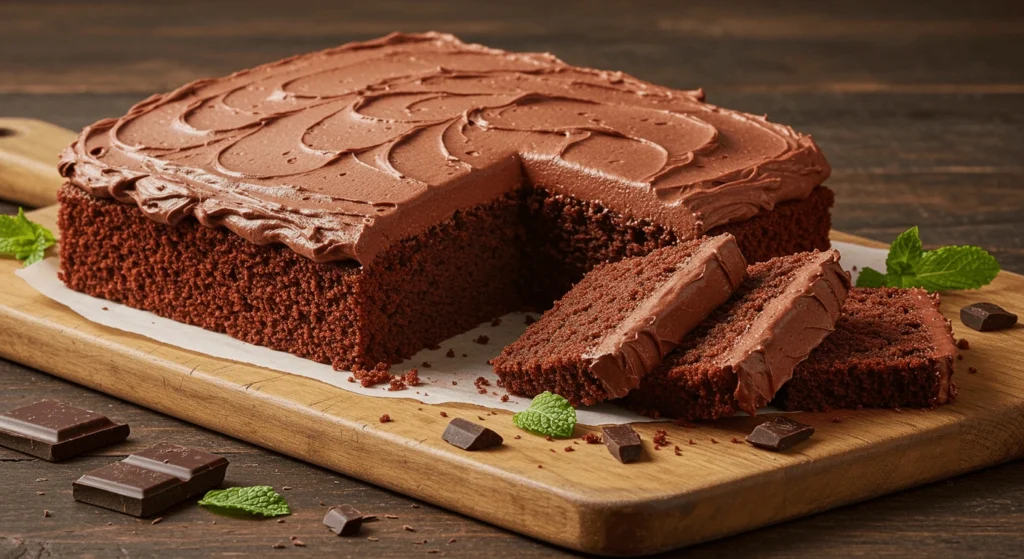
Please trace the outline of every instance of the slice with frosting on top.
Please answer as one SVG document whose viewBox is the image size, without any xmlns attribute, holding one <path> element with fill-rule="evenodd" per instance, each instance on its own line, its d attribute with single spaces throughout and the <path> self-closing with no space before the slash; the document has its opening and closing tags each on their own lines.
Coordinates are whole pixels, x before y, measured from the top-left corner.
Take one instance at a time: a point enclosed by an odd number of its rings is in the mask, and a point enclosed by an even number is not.
<svg viewBox="0 0 1024 559">
<path fill-rule="evenodd" d="M 559 394 L 575 405 L 591 405 L 604 400 L 625 396 L 694 328 L 717 307 L 729 298 L 746 277 L 746 262 L 732 235 L 721 235 L 656 250 L 647 256 L 628 258 L 617 263 L 600 265 L 587 275 L 568 293 L 493 361 L 494 369 L 509 392 L 530 397 L 547 390 Z"/>
<path fill-rule="evenodd" d="M 829 250 L 775 258 L 748 268 L 748 278 L 727 303 L 719 307 L 681 342 L 679 347 L 661 365 L 646 376 L 638 389 L 630 393 L 624 401 L 627 406 L 647 415 L 691 420 L 714 419 L 741 411 L 754 414 L 758 408 L 767 404 L 791 377 L 795 368 L 833 329 L 850 286 L 849 275 L 840 267 L 838 251 Z"/>
</svg>

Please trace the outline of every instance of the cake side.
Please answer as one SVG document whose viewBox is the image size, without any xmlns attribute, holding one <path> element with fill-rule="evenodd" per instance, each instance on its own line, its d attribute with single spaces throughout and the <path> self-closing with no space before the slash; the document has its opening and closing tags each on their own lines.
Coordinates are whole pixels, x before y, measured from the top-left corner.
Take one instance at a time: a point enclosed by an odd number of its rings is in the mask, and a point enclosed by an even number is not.
<svg viewBox="0 0 1024 559">
<path fill-rule="evenodd" d="M 718 237 L 688 242 L 656 250 L 646 256 L 627 258 L 616 263 L 600 265 L 588 274 L 521 336 L 493 360 L 494 370 L 510 393 L 531 397 L 546 390 L 562 395 L 575 405 L 592 405 L 601 401 L 624 396 L 677 345 L 679 341 L 716 307 L 727 300 L 746 276 L 746 264 L 733 238 L 727 234 Z"/>
<path fill-rule="evenodd" d="M 420 236 L 402 242 L 368 268 L 345 262 L 315 263 L 282 245 L 255 245 L 223 229 L 210 229 L 188 220 L 171 227 L 144 218 L 135 207 L 93 197 L 66 185 L 60 192 L 61 278 L 69 288 L 253 343 L 345 369 L 394 362 L 483 322 L 519 307 L 518 280 L 519 258 L 516 200 L 503 199 L 458 216 Z"/>
<path fill-rule="evenodd" d="M 719 307 L 696 329 L 690 333 L 664 363 L 646 376 L 638 388 L 622 400 L 626 406 L 647 415 L 673 417 L 689 420 L 710 419 L 731 415 L 740 410 L 753 414 L 790 378 L 793 369 L 832 329 L 849 286 L 849 278 L 839 265 L 838 252 L 832 250 L 822 253 L 805 253 L 774 259 L 749 267 L 747 280 L 726 304 Z"/>
<path fill-rule="evenodd" d="M 820 411 L 839 408 L 863 408 L 930 407 L 952 402 L 956 395 L 956 387 L 952 380 L 957 351 L 950 322 L 939 312 L 939 297 L 918 289 L 879 288 L 854 288 L 850 292 L 835 330 L 795 371 L 792 379 L 779 394 L 776 404 L 786 410 Z"/>
</svg>

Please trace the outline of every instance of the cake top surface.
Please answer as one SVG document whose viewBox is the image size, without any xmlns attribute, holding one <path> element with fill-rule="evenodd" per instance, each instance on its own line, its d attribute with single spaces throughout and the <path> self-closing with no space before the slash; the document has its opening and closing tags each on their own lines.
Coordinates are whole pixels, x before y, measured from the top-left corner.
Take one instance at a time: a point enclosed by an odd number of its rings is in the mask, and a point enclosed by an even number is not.
<svg viewBox="0 0 1024 559">
<path fill-rule="evenodd" d="M 282 243 L 314 261 L 353 260 L 366 264 L 396 240 L 420 233 L 459 211 L 487 202 L 526 183 L 600 203 L 619 213 L 673 227 L 682 238 L 697 236 L 720 224 L 744 220 L 782 201 L 803 198 L 829 175 L 829 166 L 811 138 L 757 116 L 722 109 L 704 102 L 702 91 L 679 91 L 650 84 L 621 73 L 573 67 L 548 54 L 513 53 L 462 42 L 449 34 L 397 34 L 286 59 L 220 78 L 200 80 L 137 104 L 124 116 L 94 123 L 61 155 L 61 173 L 73 184 L 91 194 L 137 205 L 152 220 L 173 224 L 192 216 L 209 227 L 224 226 L 254 243 Z"/>
</svg>

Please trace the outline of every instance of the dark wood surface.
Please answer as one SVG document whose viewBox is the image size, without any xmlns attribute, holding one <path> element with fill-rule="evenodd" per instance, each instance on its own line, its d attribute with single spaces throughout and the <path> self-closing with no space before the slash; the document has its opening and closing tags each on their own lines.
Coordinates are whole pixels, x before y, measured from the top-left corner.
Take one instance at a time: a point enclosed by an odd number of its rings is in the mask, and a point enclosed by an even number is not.
<svg viewBox="0 0 1024 559">
<path fill-rule="evenodd" d="M 741 3 L 645 2 L 365 2 L 176 2 L 168 5 L 122 2 L 3 2 L 0 11 L 0 116 L 28 116 L 75 128 L 122 112 L 139 99 L 199 77 L 212 76 L 281 57 L 398 30 L 446 30 L 471 40 L 511 49 L 552 51 L 569 62 L 627 71 L 640 77 L 678 87 L 704 87 L 713 103 L 760 113 L 814 135 L 835 168 L 829 184 L 838 194 L 835 228 L 886 242 L 909 225 L 920 225 L 926 245 L 972 243 L 993 251 L 1005 269 L 1024 273 L 1024 5 L 1013 2 L 796 2 L 785 6 L 749 0 Z M 428 556 L 431 549 L 452 557 L 548 557 L 563 551 L 95 393 L 13 363 L 0 361 L 0 411 L 51 396 L 66 399 L 131 423 L 134 435 L 127 443 L 57 466 L 0 448 L 0 557 L 261 555 Z M 1024 463 L 1016 462 L 959 478 L 682 551 L 679 555 L 699 557 L 896 556 L 1019 556 L 1024 545 Z M 72 502 L 69 484 L 80 474 L 161 440 L 207 448 L 231 458 L 228 482 L 292 487 L 284 493 L 297 513 L 284 522 L 227 520 L 190 505 L 179 506 L 156 525 Z M 366 512 L 400 516 L 368 525 L 367 534 L 380 540 L 334 538 L 319 525 L 326 505 L 347 502 Z M 288 537 L 297 536 L 307 547 L 291 547 Z"/>
</svg>

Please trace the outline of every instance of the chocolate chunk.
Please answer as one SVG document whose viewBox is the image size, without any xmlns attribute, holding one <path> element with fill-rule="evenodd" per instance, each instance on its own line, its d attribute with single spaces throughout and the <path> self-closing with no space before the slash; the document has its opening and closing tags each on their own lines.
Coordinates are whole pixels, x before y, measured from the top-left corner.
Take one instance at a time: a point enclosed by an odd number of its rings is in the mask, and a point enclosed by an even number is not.
<svg viewBox="0 0 1024 559">
<path fill-rule="evenodd" d="M 640 438 L 637 432 L 629 425 L 614 425 L 601 428 L 604 435 L 604 442 L 610 453 L 618 460 L 623 463 L 630 463 L 639 460 L 643 454 L 643 446 Z"/>
<path fill-rule="evenodd" d="M 43 400 L 36 403 L 0 415 L 0 445 L 49 461 L 61 461 L 89 451 L 123 441 L 128 437 L 130 429 L 127 424 L 116 424 L 101 414 L 72 406 L 63 402 L 54 400 Z"/>
<path fill-rule="evenodd" d="M 123 461 L 114 463 L 84 475 L 73 484 L 73 497 L 79 501 L 139 517 L 145 517 L 162 511 L 182 501 L 216 487 L 223 481 L 229 463 L 225 458 L 205 452 L 176 445 L 160 444 L 150 449 L 130 456 Z"/>
<path fill-rule="evenodd" d="M 1017 322 L 1018 316 L 992 303 L 982 302 L 963 307 L 960 312 L 960 317 L 963 324 L 975 330 L 982 331 L 992 331 L 1010 328 Z"/>
<path fill-rule="evenodd" d="M 783 451 L 809 438 L 815 432 L 813 427 L 785 417 L 779 417 L 757 426 L 746 438 L 747 442 L 761 448 L 776 451 Z"/>
<path fill-rule="evenodd" d="M 353 507 L 346 504 L 330 508 L 324 518 L 323 523 L 339 536 L 350 536 L 358 533 L 364 520 L 363 515 Z"/>
<path fill-rule="evenodd" d="M 445 441 L 459 448 L 470 451 L 487 449 L 499 446 L 503 443 L 503 438 L 493 430 L 460 418 L 454 418 L 449 423 L 442 436 Z"/>
</svg>

